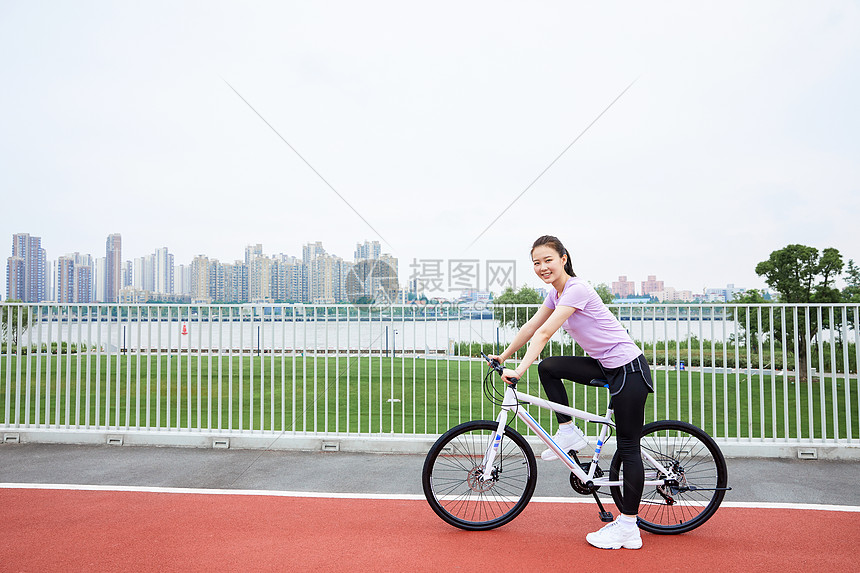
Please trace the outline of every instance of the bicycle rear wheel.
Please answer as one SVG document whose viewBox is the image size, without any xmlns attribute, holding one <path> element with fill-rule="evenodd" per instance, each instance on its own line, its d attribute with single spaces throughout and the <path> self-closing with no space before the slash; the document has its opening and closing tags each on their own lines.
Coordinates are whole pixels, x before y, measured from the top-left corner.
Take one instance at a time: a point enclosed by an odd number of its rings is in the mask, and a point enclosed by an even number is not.
<svg viewBox="0 0 860 573">
<path fill-rule="evenodd" d="M 524 509 L 533 494 L 537 478 L 537 466 L 532 449 L 523 437 L 506 425 L 493 465 L 492 479 L 483 481 L 483 459 L 494 438 L 499 423 L 493 421 L 481 420 L 467 422 L 453 428 L 440 437 L 431 448 L 426 458 L 422 474 L 422 483 L 426 499 L 436 514 L 448 523 L 462 529 L 475 531 L 492 529 L 508 523 Z"/>
<path fill-rule="evenodd" d="M 681 421 L 663 420 L 645 425 L 642 432 L 641 449 L 675 475 L 667 484 L 656 486 L 646 486 L 639 507 L 639 527 L 648 532 L 660 534 L 677 534 L 687 532 L 703 524 L 714 514 L 723 499 L 727 482 L 727 469 L 724 457 L 714 440 L 700 428 Z M 616 452 L 610 466 L 610 480 L 623 479 L 620 454 Z M 646 481 L 667 478 L 643 456 Z M 614 486 L 609 489 L 616 505 L 620 511 L 622 496 L 622 487 Z"/>
</svg>

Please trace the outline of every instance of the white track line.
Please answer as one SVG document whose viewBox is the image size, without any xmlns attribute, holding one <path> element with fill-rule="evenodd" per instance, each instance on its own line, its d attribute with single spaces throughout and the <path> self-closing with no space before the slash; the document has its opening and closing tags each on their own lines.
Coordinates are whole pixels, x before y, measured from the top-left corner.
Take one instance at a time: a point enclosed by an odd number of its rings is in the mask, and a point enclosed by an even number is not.
<svg viewBox="0 0 860 573">
<path fill-rule="evenodd" d="M 123 492 L 187 494 L 286 497 L 332 499 L 408 500 L 424 500 L 424 496 L 419 494 L 386 494 L 290 491 L 268 490 L 214 489 L 106 485 L 66 484 L 5 483 L 0 483 L 0 489 L 16 489 Z M 756 509 L 790 509 L 847 512 L 860 512 L 860 506 L 767 502 L 728 502 L 724 501 L 720 507 Z M 587 504 L 595 503 L 589 498 L 543 497 L 535 497 L 530 501 L 540 503 Z"/>
</svg>

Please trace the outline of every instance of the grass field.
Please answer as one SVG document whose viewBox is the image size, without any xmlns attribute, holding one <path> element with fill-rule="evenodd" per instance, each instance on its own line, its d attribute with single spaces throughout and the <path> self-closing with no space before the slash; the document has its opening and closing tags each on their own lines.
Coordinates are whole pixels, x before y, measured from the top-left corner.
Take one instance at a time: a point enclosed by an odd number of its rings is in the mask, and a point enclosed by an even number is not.
<svg viewBox="0 0 860 573">
<path fill-rule="evenodd" d="M 111 428 L 150 428 L 417 434 L 437 434 L 458 423 L 472 419 L 494 417 L 497 410 L 484 396 L 481 382 L 486 369 L 483 362 L 441 359 L 340 356 L 275 356 L 251 357 L 195 355 L 178 357 L 137 355 L 105 357 L 83 353 L 51 356 L 0 357 L 0 422 L 8 426 L 39 425 Z M 779 375 L 748 375 L 747 371 L 719 374 L 695 371 L 657 370 L 655 374 L 656 392 L 646 405 L 646 421 L 668 418 L 687 420 L 719 438 L 857 438 L 860 434 L 858 408 L 860 389 L 856 378 L 817 378 L 797 385 L 791 377 Z M 607 405 L 606 391 L 568 383 L 573 407 L 603 413 Z M 519 386 L 519 391 L 542 396 L 535 366 Z M 545 427 L 554 427 L 554 415 L 532 407 L 532 412 Z"/>
</svg>

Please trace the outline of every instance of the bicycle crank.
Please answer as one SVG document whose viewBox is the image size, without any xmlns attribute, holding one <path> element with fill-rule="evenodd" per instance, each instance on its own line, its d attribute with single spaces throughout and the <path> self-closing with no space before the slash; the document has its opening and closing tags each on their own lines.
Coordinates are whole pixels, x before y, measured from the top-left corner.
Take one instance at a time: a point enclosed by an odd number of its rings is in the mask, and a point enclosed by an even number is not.
<svg viewBox="0 0 860 573">
<path fill-rule="evenodd" d="M 599 491 L 599 486 L 588 486 L 574 474 L 570 473 L 570 486 L 578 493 L 585 495 L 589 495 Z M 586 474 L 590 471 L 591 462 L 580 462 L 575 453 L 572 449 L 569 453 L 574 460 Z M 599 478 L 604 475 L 603 471 L 598 465 L 595 469 L 594 477 Z"/>
</svg>

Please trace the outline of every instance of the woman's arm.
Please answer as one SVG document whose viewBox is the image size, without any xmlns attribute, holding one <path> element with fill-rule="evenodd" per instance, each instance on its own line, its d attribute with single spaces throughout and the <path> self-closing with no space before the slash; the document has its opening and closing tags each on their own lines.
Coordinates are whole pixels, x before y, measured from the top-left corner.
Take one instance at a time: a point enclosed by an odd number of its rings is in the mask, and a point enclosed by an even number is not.
<svg viewBox="0 0 860 573">
<path fill-rule="evenodd" d="M 575 308 L 566 306 L 557 306 L 555 310 L 551 311 L 551 315 L 536 330 L 532 337 L 525 355 L 516 369 L 516 370 L 505 369 L 502 377 L 507 383 L 511 383 L 513 379 L 518 379 L 522 377 L 534 361 L 539 357 L 541 352 L 552 336 L 575 311 Z"/>
<path fill-rule="evenodd" d="M 552 315 L 553 311 L 542 304 L 534 315 L 523 325 L 507 348 L 498 356 L 491 355 L 488 357 L 497 359 L 502 365 L 508 359 L 512 357 L 523 345 L 531 339 L 533 335 L 547 320 Z"/>
</svg>

